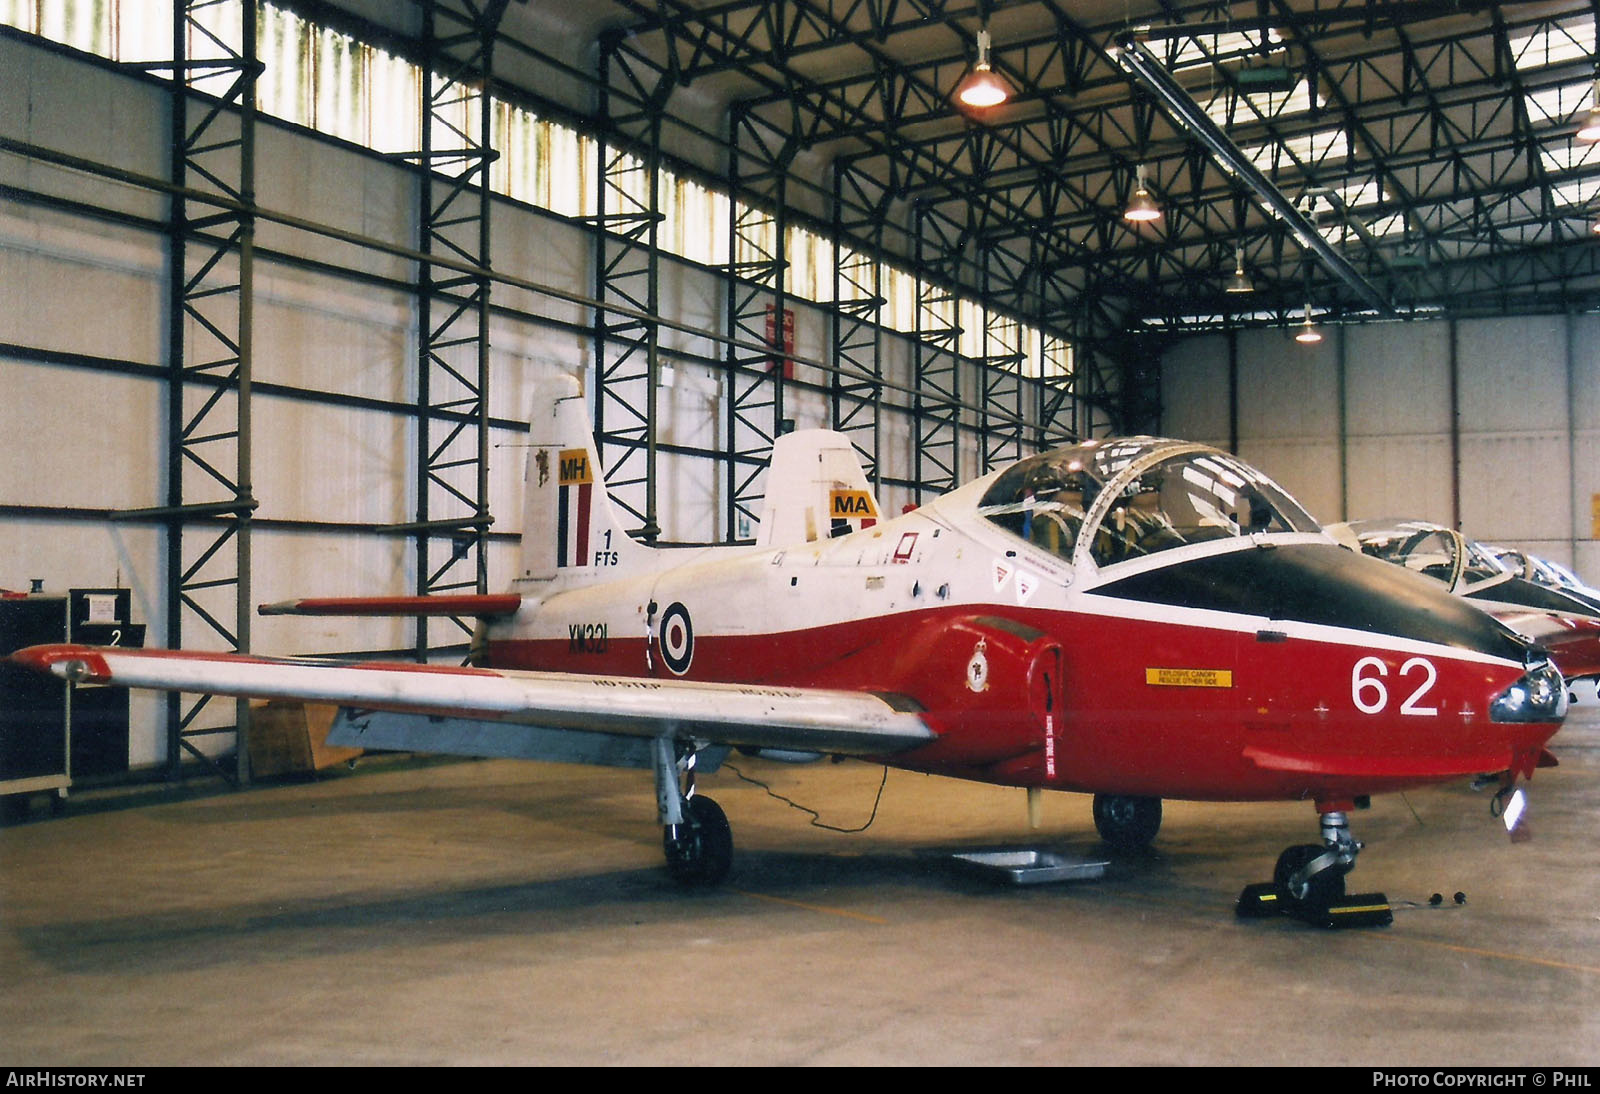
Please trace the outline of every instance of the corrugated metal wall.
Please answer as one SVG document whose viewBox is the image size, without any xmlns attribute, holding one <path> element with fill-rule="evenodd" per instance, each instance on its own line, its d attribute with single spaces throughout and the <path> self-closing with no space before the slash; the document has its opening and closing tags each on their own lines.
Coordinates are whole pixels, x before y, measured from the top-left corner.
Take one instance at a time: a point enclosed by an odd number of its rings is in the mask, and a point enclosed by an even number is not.
<svg viewBox="0 0 1600 1094">
<path fill-rule="evenodd" d="M 1595 508 L 1600 497 L 1600 316 L 1533 316 L 1330 328 L 1322 344 L 1305 348 L 1280 331 L 1252 330 L 1193 338 L 1174 347 L 1163 359 L 1163 431 L 1226 446 L 1235 434 L 1240 454 L 1283 481 L 1317 517 L 1326 521 L 1402 515 L 1458 525 L 1473 538 L 1513 545 L 1574 566 L 1591 584 L 1600 581 L 1600 545 L 1595 538 Z M 1230 355 L 1236 372 L 1236 423 L 1230 428 Z"/>
</svg>

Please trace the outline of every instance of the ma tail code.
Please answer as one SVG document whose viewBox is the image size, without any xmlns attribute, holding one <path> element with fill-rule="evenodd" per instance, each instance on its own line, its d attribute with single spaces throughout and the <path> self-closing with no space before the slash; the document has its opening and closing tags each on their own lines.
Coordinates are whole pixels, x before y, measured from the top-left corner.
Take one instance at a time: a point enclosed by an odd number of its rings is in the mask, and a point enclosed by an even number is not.
<svg viewBox="0 0 1600 1094">
<path fill-rule="evenodd" d="M 853 490 L 836 490 L 831 492 L 831 516 L 837 518 L 852 518 L 876 516 L 876 510 L 869 494 L 865 491 Z"/>
</svg>

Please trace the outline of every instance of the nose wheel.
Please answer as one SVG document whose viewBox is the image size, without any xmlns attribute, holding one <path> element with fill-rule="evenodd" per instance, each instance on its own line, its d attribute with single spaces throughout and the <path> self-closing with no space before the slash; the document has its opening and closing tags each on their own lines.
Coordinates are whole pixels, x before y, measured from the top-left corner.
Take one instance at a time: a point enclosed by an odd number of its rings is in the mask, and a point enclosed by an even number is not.
<svg viewBox="0 0 1600 1094">
<path fill-rule="evenodd" d="M 1279 857 L 1274 870 L 1273 885 L 1280 898 L 1302 918 L 1324 915 L 1332 903 L 1345 895 L 1345 873 L 1348 867 L 1341 867 L 1331 850 L 1322 845 L 1307 844 L 1288 847 Z"/>
<path fill-rule="evenodd" d="M 1393 914 L 1383 893 L 1347 895 L 1345 881 L 1362 846 L 1350 833 L 1347 815 L 1341 809 L 1321 813 L 1322 843 L 1290 846 L 1277 858 L 1272 882 L 1246 886 L 1237 903 L 1238 916 L 1251 919 L 1284 914 L 1315 925 L 1333 927 L 1389 925 Z"/>
</svg>

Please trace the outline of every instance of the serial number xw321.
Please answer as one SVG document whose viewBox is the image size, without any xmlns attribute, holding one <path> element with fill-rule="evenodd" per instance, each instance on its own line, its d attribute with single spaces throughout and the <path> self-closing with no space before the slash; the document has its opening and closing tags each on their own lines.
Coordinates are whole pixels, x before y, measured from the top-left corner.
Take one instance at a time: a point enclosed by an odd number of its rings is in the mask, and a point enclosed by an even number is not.
<svg viewBox="0 0 1600 1094">
<path fill-rule="evenodd" d="M 569 653 L 590 654 L 602 654 L 608 651 L 607 623 L 592 623 L 590 624 L 569 624 Z"/>
</svg>

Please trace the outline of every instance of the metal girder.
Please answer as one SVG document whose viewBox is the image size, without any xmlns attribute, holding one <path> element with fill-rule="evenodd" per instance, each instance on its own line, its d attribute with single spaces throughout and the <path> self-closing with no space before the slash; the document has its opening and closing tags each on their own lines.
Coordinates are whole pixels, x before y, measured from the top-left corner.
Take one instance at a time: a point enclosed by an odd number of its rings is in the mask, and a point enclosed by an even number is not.
<svg viewBox="0 0 1600 1094">
<path fill-rule="evenodd" d="M 836 164 L 833 170 L 834 210 L 833 250 L 834 264 L 832 341 L 834 358 L 838 368 L 831 381 L 832 427 L 847 435 L 861 460 L 865 474 L 875 489 L 880 485 L 878 458 L 882 426 L 882 318 L 886 302 L 882 263 L 876 258 L 882 235 L 881 220 L 876 230 L 866 227 L 872 249 L 851 248 L 845 241 L 860 236 L 845 229 L 844 212 L 849 205 L 877 205 L 883 191 L 880 186 L 878 196 L 861 192 L 862 177 L 845 171 Z M 847 203 L 846 188 L 855 188 L 851 201 Z"/>
<path fill-rule="evenodd" d="M 248 652 L 250 644 L 251 516 L 255 508 L 251 464 L 251 410 L 256 78 L 256 0 L 187 0 L 173 5 L 172 63 L 146 66 L 170 71 L 171 151 L 170 164 L 168 372 L 166 499 L 160 508 L 113 515 L 126 519 L 156 516 L 166 524 L 166 643 L 200 645 L 218 641 L 230 652 Z M 168 693 L 166 775 L 178 780 L 185 755 L 206 763 L 237 786 L 249 783 L 249 702 L 234 701 L 233 725 L 215 729 L 199 723 L 212 697 Z M 200 737 L 233 737 L 232 767 L 223 768 L 195 743 Z M 221 7 L 238 8 L 241 35 L 237 42 L 216 29 Z M 179 188 L 219 195 L 232 203 L 229 208 L 192 204 Z"/>
<path fill-rule="evenodd" d="M 1378 4 L 1360 0 L 1136 4 L 1102 20 L 1048 0 L 995 5 L 993 63 L 1018 93 L 991 121 L 964 122 L 949 103 L 949 88 L 971 58 L 969 42 L 989 5 L 919 4 L 723 3 L 704 7 L 664 0 L 632 29 L 665 41 L 681 80 L 741 76 L 743 109 L 813 150 L 834 145 L 851 170 L 876 177 L 932 215 L 946 206 L 958 224 L 977 206 L 986 246 L 950 272 L 975 296 L 1000 280 L 986 258 L 1011 250 L 1033 261 L 1079 267 L 1096 286 L 1064 284 L 1065 300 L 1042 292 L 1030 320 L 1083 337 L 1078 293 L 1125 301 L 1119 324 L 1136 323 L 1143 300 L 1187 298 L 1200 307 L 1216 294 L 1228 257 L 1241 244 L 1252 254 L 1262 287 L 1280 294 L 1304 294 L 1298 246 L 1285 253 L 1282 227 L 1268 213 L 1241 220 L 1221 214 L 1238 194 L 1233 180 L 1196 159 L 1185 139 L 1154 117 L 1116 72 L 1106 46 L 1131 24 L 1151 23 L 1149 38 L 1186 87 L 1220 95 L 1228 133 L 1264 164 L 1267 178 L 1293 199 L 1309 190 L 1345 188 L 1366 176 L 1375 195 L 1337 212 L 1346 223 L 1400 216 L 1404 231 L 1350 234 L 1345 285 L 1372 279 L 1380 299 L 1396 298 L 1409 307 L 1436 303 L 1453 282 L 1437 269 L 1462 259 L 1452 234 L 1465 217 L 1495 250 L 1507 251 L 1570 235 L 1581 219 L 1570 212 L 1572 167 L 1555 168 L 1545 154 L 1552 142 L 1570 140 L 1570 124 L 1535 113 L 1533 99 L 1593 69 L 1593 37 L 1573 20 L 1593 22 L 1593 5 L 1442 2 Z M 1262 62 L 1267 29 L 1279 32 L 1270 53 L 1320 90 L 1296 108 L 1256 108 L 1241 67 Z M 1141 159 L 1162 190 L 1169 222 L 1156 239 L 1133 235 L 1118 222 L 1118 207 Z M 1308 288 L 1340 308 L 1373 309 L 1368 293 L 1318 276 Z M 1486 187 L 1514 188 L 1516 193 L 1463 210 L 1438 187 L 1442 178 L 1454 193 Z M 1308 155 L 1294 145 L 1329 126 L 1347 135 L 1337 154 Z M 1568 46 L 1529 66 L 1524 42 L 1543 34 Z M 1400 251 L 1426 259 L 1427 272 L 1393 276 L 1387 258 Z M 1223 31 L 1252 31 L 1256 39 L 1204 40 Z M 1041 257 L 1027 241 L 1041 233 L 1051 242 Z M 901 47 L 915 33 L 923 49 Z"/>
<path fill-rule="evenodd" d="M 979 430 L 981 440 L 979 473 L 984 473 L 1019 459 L 1027 454 L 1022 426 L 1024 387 L 1021 374 L 1026 361 L 1025 349 L 1021 341 L 1022 330 L 1018 321 L 997 311 L 985 310 L 978 372 L 981 388 L 980 404 L 983 409 Z"/>
<path fill-rule="evenodd" d="M 962 250 L 945 231 L 948 226 L 916 209 L 913 230 L 916 241 L 917 294 L 913 360 L 917 392 L 915 408 L 916 423 L 915 472 L 918 505 L 953 489 L 960 484 L 960 444 L 962 429 L 960 408 L 961 362 L 958 350 L 960 335 L 957 295 L 941 277 L 940 265 Z"/>
<path fill-rule="evenodd" d="M 1275 217 L 1286 224 L 1302 247 L 1315 254 L 1327 269 L 1349 287 L 1363 303 L 1386 315 L 1393 313 L 1392 306 L 1343 255 L 1320 235 L 1315 224 L 1279 191 L 1170 76 L 1160 62 L 1131 37 L 1120 38 L 1119 62 L 1156 94 L 1182 127 L 1205 146 L 1222 167 L 1240 180 Z"/>
<path fill-rule="evenodd" d="M 416 519 L 387 530 L 415 538 L 416 595 L 487 589 L 487 534 L 492 521 L 488 500 L 489 278 L 424 260 L 417 268 Z M 491 69 L 495 34 L 508 0 L 422 0 L 421 148 L 400 157 L 419 167 L 419 249 L 428 259 L 437 254 L 483 270 L 490 267 L 489 174 L 495 156 L 490 139 L 491 102 L 483 90 Z M 419 662 L 443 642 L 431 632 L 429 618 L 417 618 L 414 652 Z M 473 631 L 469 620 L 438 621 L 456 645 Z"/>
<path fill-rule="evenodd" d="M 656 504 L 658 435 L 657 401 L 660 385 L 659 326 L 651 317 L 659 315 L 660 137 L 660 103 L 671 86 L 671 75 L 655 71 L 623 46 L 621 37 L 608 34 L 601 42 L 599 109 L 608 126 L 595 143 L 598 159 L 594 231 L 596 299 L 628 309 L 633 315 L 598 307 L 594 310 L 595 354 L 591 400 L 600 459 L 612 500 L 640 524 L 636 535 L 653 544 L 661 534 Z M 630 138 L 625 145 L 608 137 L 612 131 Z"/>
<path fill-rule="evenodd" d="M 796 146 L 765 128 L 750 125 L 748 117 L 736 108 L 730 120 L 729 179 L 735 191 L 754 192 L 755 200 L 736 203 L 730 216 L 729 265 L 726 282 L 727 351 L 725 360 L 727 453 L 726 476 L 726 534 L 731 541 L 752 538 L 760 516 L 767 466 L 775 438 L 785 430 L 783 386 L 793 366 L 786 352 L 793 337 L 792 312 L 788 295 L 787 214 L 788 169 Z M 767 346 L 767 353 L 753 355 L 735 345 L 755 341 Z"/>
</svg>

